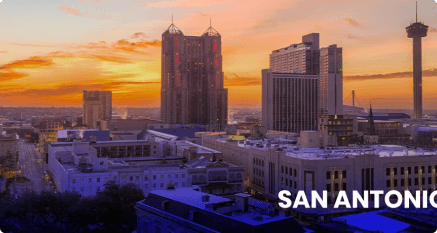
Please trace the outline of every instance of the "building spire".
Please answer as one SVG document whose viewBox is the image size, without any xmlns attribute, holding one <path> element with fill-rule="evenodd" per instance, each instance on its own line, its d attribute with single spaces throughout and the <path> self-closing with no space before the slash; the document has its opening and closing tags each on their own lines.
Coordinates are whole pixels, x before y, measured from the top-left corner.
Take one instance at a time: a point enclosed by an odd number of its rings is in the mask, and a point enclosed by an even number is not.
<svg viewBox="0 0 437 233">
<path fill-rule="evenodd" d="M 172 25 L 173 23 L 173 13 L 172 15 Z"/>
<path fill-rule="evenodd" d="M 210 27 L 212 27 L 211 18 L 210 16 Z"/>
<path fill-rule="evenodd" d="M 416 0 L 416 22 L 418 22 L 418 18 L 417 9 L 417 5 L 418 3 L 417 2 L 419 1 Z"/>
</svg>

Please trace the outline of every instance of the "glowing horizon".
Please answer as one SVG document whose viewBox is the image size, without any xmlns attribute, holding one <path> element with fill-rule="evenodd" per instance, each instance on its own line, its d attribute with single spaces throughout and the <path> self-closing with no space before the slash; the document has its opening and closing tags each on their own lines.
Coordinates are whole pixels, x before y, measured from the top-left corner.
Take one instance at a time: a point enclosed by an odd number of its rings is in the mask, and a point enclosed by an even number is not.
<svg viewBox="0 0 437 233">
<path fill-rule="evenodd" d="M 320 33 L 321 48 L 334 43 L 343 48 L 344 104 L 352 104 L 348 98 L 353 88 L 364 108 L 371 100 L 374 108 L 413 108 L 412 67 L 412 40 L 406 37 L 405 28 L 415 18 L 414 1 L 394 4 L 373 0 L 358 2 L 337 0 L 321 3 L 317 1 L 280 0 L 273 3 L 264 0 L 244 1 L 221 0 L 210 3 L 198 0 L 152 1 L 133 0 L 123 3 L 101 0 L 70 0 L 59 3 L 53 0 L 42 3 L 23 1 L 4 1 L 0 6 L 0 29 L 4 35 L 0 40 L 0 106 L 63 106 L 80 107 L 82 103 L 82 90 L 109 90 L 113 92 L 113 107 L 160 107 L 160 65 L 161 35 L 171 23 L 171 15 L 174 14 L 174 23 L 187 35 L 200 35 L 208 28 L 212 17 L 212 25 L 222 36 L 223 69 L 225 76 L 225 88 L 229 89 L 229 107 L 261 107 L 261 70 L 269 67 L 269 55 L 272 51 L 301 41 L 301 36 L 313 32 Z M 437 109 L 437 28 L 431 23 L 437 21 L 437 15 L 433 13 L 434 2 L 419 2 L 419 20 L 425 21 L 430 26 L 428 37 L 423 40 L 423 109 Z"/>
</svg>

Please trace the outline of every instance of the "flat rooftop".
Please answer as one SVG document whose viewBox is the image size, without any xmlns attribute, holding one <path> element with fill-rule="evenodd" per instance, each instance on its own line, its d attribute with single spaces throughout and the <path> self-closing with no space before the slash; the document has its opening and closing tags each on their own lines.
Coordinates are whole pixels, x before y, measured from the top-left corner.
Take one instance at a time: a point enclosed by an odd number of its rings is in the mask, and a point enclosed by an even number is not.
<svg viewBox="0 0 437 233">
<path fill-rule="evenodd" d="M 287 156 L 304 159 L 312 160 L 335 159 L 339 159 L 351 156 L 358 156 L 366 154 L 375 154 L 381 157 L 417 156 L 437 155 L 437 150 L 434 150 L 422 148 L 414 148 L 398 145 L 355 145 L 336 147 L 330 147 L 320 148 L 316 147 L 308 148 L 299 147 L 290 140 L 281 139 L 247 140 L 235 142 L 232 141 L 228 138 L 215 137 L 211 136 L 206 137 L 223 143 L 227 142 L 230 143 L 234 143 L 241 147 L 249 149 L 255 149 L 265 151 L 272 149 L 277 151 L 286 152 Z"/>
</svg>

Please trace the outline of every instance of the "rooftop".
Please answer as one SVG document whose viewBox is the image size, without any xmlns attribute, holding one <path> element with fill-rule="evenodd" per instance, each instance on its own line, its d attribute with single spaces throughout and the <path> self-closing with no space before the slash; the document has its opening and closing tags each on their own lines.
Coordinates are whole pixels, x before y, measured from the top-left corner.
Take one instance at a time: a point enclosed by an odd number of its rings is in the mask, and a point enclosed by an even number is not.
<svg viewBox="0 0 437 233">
<path fill-rule="evenodd" d="M 337 147 L 313 148 L 303 148 L 293 144 L 293 140 L 275 139 L 245 140 L 245 141 L 232 142 L 229 138 L 220 138 L 212 136 L 206 136 L 223 143 L 231 143 L 236 144 L 241 147 L 266 151 L 270 149 L 280 152 L 285 152 L 287 156 L 303 159 L 311 160 L 338 159 L 367 154 L 372 154 L 379 155 L 379 157 L 417 156 L 437 155 L 437 151 L 432 149 L 424 148 L 417 148 L 395 145 L 353 145 Z"/>
</svg>

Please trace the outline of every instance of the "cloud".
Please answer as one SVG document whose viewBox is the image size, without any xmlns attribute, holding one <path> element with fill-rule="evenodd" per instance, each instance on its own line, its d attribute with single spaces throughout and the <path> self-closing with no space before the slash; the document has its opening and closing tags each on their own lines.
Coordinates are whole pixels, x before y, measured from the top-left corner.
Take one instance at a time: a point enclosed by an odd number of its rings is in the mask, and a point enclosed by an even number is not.
<svg viewBox="0 0 437 233">
<path fill-rule="evenodd" d="M 165 1 L 153 3 L 146 4 L 142 4 L 143 7 L 165 8 L 170 7 L 179 7 L 177 8 L 184 7 L 192 7 L 190 8 L 199 7 L 208 7 L 213 6 L 220 5 L 234 2 L 231 0 L 218 0 L 214 1 L 194 0 L 177 0 L 173 1 Z"/>
<path fill-rule="evenodd" d="M 59 6 L 58 9 L 59 10 L 68 14 L 77 15 L 75 16 L 91 18 L 96 19 L 110 19 L 111 17 L 107 15 L 99 15 L 93 14 L 88 11 L 85 11 L 83 12 L 77 9 L 66 6 Z"/>
<path fill-rule="evenodd" d="M 413 76 L 413 72 L 408 71 L 406 72 L 398 72 L 385 74 L 365 75 L 350 76 L 346 76 L 342 79 L 345 81 L 365 80 L 378 79 L 401 78 L 412 78 Z M 437 69 L 430 69 L 428 70 L 423 70 L 422 73 L 422 77 L 432 77 L 437 76 Z"/>
<path fill-rule="evenodd" d="M 0 70 L 23 69 L 28 69 L 44 67 L 53 65 L 54 63 L 49 59 L 41 57 L 33 56 L 35 57 L 30 57 L 29 59 L 19 60 L 0 66 Z"/>
<path fill-rule="evenodd" d="M 345 19 L 349 24 L 350 25 L 355 27 L 359 27 L 362 25 L 360 24 L 356 21 L 353 19 L 349 18 L 345 18 Z"/>
<path fill-rule="evenodd" d="M 245 77 L 241 77 L 234 73 L 231 74 L 232 78 L 229 77 L 225 75 L 224 78 L 224 86 L 228 87 L 231 86 L 246 86 L 261 85 L 261 80 L 258 78 Z"/>
<path fill-rule="evenodd" d="M 143 38 L 147 38 L 147 35 L 145 33 L 141 32 L 136 32 L 138 33 L 135 33 L 129 38 L 134 39 Z"/>
<path fill-rule="evenodd" d="M 351 34 L 347 34 L 347 39 L 349 39 L 353 40 L 360 39 L 358 37 Z"/>
<path fill-rule="evenodd" d="M 69 14 L 72 14 L 77 16 L 81 16 L 84 14 L 82 13 L 77 9 L 76 9 L 69 7 L 65 6 L 61 6 L 57 8 L 59 9 L 59 10 Z"/>
<path fill-rule="evenodd" d="M 437 29 L 433 27 L 430 27 L 429 30 L 430 33 L 434 33 L 437 32 Z"/>
</svg>

